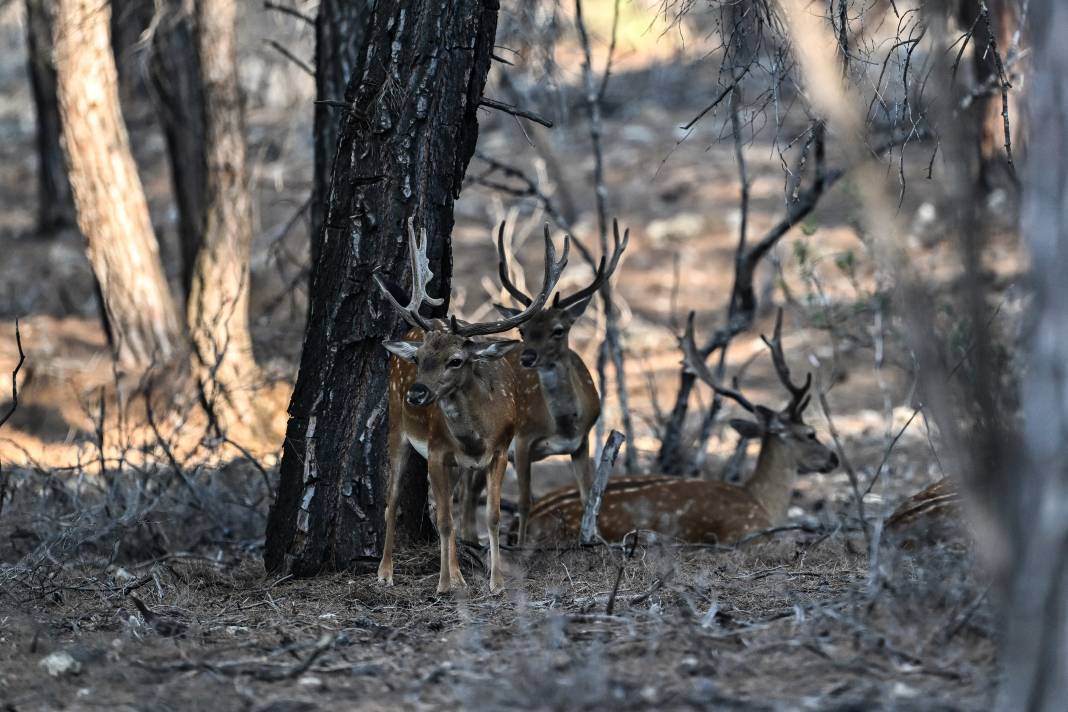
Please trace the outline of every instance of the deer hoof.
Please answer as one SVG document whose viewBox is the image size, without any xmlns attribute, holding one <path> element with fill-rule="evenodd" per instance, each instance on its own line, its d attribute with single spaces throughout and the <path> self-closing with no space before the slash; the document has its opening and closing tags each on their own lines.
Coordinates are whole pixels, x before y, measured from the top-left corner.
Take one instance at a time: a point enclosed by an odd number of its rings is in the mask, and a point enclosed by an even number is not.
<svg viewBox="0 0 1068 712">
<path fill-rule="evenodd" d="M 388 576 L 389 577 L 380 575 L 378 578 L 378 582 L 388 587 L 393 587 L 394 583 L 392 575 Z"/>
</svg>

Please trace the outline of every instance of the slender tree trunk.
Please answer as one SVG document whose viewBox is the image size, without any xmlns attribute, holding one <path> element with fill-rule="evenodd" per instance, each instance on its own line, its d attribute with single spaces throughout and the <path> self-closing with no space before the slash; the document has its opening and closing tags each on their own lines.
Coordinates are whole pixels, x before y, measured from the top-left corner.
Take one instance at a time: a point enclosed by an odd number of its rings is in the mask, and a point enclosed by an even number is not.
<svg viewBox="0 0 1068 712">
<path fill-rule="evenodd" d="M 204 208 L 204 189 L 206 181 L 203 92 L 199 57 L 191 8 L 185 0 L 165 0 L 153 34 L 149 66 L 154 102 L 168 148 L 174 196 L 178 212 L 178 230 L 182 285 L 185 297 L 190 294 L 197 254 L 201 246 L 201 232 L 206 219 Z"/>
<path fill-rule="evenodd" d="M 140 100 L 144 98 L 145 75 L 141 42 L 143 33 L 151 24 L 155 10 L 154 0 L 100 0 L 99 4 L 109 3 L 111 7 L 111 19 L 110 24 L 112 49 L 115 59 L 118 80 L 120 100 L 129 118 L 143 118 L 144 105 Z"/>
<path fill-rule="evenodd" d="M 315 60 L 316 82 L 316 99 L 313 134 L 314 150 L 314 169 L 312 194 L 310 209 L 311 264 L 315 265 L 319 252 L 319 242 L 326 213 L 332 172 L 343 114 L 341 107 L 325 102 L 337 102 L 343 99 L 349 78 L 358 58 L 357 52 L 363 45 L 363 39 L 374 5 L 367 0 L 321 0 L 316 18 L 316 55 Z"/>
<path fill-rule="evenodd" d="M 496 0 L 381 0 L 370 17 L 344 99 L 351 106 L 342 123 L 319 259 L 313 269 L 310 314 L 282 459 L 279 492 L 268 522 L 265 564 L 269 571 L 285 570 L 300 575 L 349 566 L 356 560 L 380 555 L 386 467 L 387 358 L 379 342 L 404 332 L 403 323 L 379 294 L 370 276 L 378 271 L 407 282 L 407 254 L 404 227 L 409 216 L 430 235 L 429 256 L 435 277 L 428 292 L 447 298 L 451 276 L 450 240 L 454 203 L 478 136 L 477 111 L 490 63 L 499 6 Z M 409 522 L 423 522 L 423 503 L 405 502 Z M 406 490 L 419 483 L 419 478 L 405 481 Z"/>
<path fill-rule="evenodd" d="M 187 314 L 194 355 L 193 366 L 206 406 L 225 430 L 238 423 L 265 435 L 266 413 L 260 413 L 253 396 L 259 380 L 249 329 L 250 260 L 252 237 L 252 204 L 248 182 L 244 122 L 236 65 L 236 0 L 196 0 L 197 43 L 202 77 L 205 172 L 203 241 L 195 262 L 187 308 Z"/>
<path fill-rule="evenodd" d="M 960 24 L 965 30 L 972 29 L 971 46 L 974 87 L 979 93 L 969 104 L 966 114 L 975 125 L 978 142 L 976 146 L 980 162 L 980 187 L 986 192 L 1000 185 L 1009 169 L 1009 152 L 1006 146 L 1005 119 L 1003 112 L 1008 111 L 1010 127 L 1010 146 L 1020 134 L 1019 128 L 1023 121 L 1016 91 L 1010 91 L 1004 98 L 1002 92 L 1002 79 L 1007 79 L 1011 67 L 999 74 L 999 62 L 1007 61 L 1013 35 L 1017 28 L 1017 20 L 1011 0 L 986 0 L 988 15 L 982 12 L 980 0 L 962 0 L 960 8 Z M 1012 152 L 1019 151 L 1017 145 Z"/>
<path fill-rule="evenodd" d="M 1025 457 L 1000 471 L 1002 487 L 1017 494 L 999 501 L 1007 535 L 1007 573 L 1009 595 L 1003 607 L 1006 628 L 1001 645 L 1001 680 L 997 708 L 1004 711 L 1051 712 L 1064 709 L 1068 696 L 1068 446 L 1068 295 L 1068 213 L 1064 212 L 1068 181 L 1062 160 L 1068 151 L 1068 95 L 1064 81 L 1068 73 L 1068 6 L 1061 0 L 1032 0 L 1032 32 L 1035 74 L 1029 86 L 1029 124 L 1031 145 L 1041 149 L 1029 152 L 1024 177 L 1022 232 L 1031 250 L 1035 291 L 1029 359 L 1023 389 Z"/>
<path fill-rule="evenodd" d="M 56 0 L 54 40 L 57 83 L 67 162 L 81 231 L 87 240 L 90 261 L 101 288 L 117 358 L 123 368 L 138 369 L 169 360 L 175 355 L 180 341 L 179 322 L 161 264 L 145 197 L 130 151 L 129 141 L 120 110 L 115 67 L 109 39 L 108 8 L 97 0 Z"/>
<path fill-rule="evenodd" d="M 60 112 L 56 84 L 56 73 L 52 56 L 53 9 L 51 0 L 26 0 L 27 20 L 28 67 L 36 111 L 36 136 L 38 159 L 38 233 L 48 235 L 76 224 L 74 204 L 61 142 Z"/>
</svg>

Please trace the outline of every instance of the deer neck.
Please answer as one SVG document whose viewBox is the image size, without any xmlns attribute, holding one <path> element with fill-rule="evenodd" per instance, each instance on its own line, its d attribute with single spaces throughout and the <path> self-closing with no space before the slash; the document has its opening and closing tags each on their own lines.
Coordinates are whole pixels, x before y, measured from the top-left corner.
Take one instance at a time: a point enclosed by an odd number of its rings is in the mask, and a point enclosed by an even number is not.
<svg viewBox="0 0 1068 712">
<path fill-rule="evenodd" d="M 460 453 L 465 459 L 481 462 L 489 451 L 487 435 L 492 429 L 488 426 L 494 409 L 485 407 L 495 395 L 481 373 L 476 372 L 449 395 L 439 399 L 438 404 L 446 430 L 459 447 Z"/>
<path fill-rule="evenodd" d="M 579 401 L 577 389 L 572 375 L 570 353 L 564 359 L 557 363 L 537 369 L 538 378 L 547 410 L 554 423 L 558 433 L 568 436 L 575 435 L 579 426 Z"/>
<path fill-rule="evenodd" d="M 761 447 L 754 472 L 743 488 L 764 507 L 773 524 L 780 522 L 785 518 L 797 477 L 795 464 L 787 446 L 779 438 L 772 435 L 765 435 L 762 440 Z"/>
</svg>

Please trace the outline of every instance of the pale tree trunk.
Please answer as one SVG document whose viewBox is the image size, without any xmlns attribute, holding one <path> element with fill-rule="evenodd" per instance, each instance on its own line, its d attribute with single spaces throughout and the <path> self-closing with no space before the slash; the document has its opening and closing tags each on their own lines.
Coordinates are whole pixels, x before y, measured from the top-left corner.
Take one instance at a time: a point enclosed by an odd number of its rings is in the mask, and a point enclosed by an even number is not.
<svg viewBox="0 0 1068 712">
<path fill-rule="evenodd" d="M 27 26 L 28 66 L 36 112 L 36 136 L 38 159 L 38 233 L 46 235 L 76 225 L 76 215 L 61 142 L 62 131 L 56 84 L 56 73 L 52 56 L 53 9 L 51 0 L 26 0 Z"/>
<path fill-rule="evenodd" d="M 997 706 L 1002 711 L 1043 712 L 1065 709 L 1068 699 L 1068 368 L 1068 185 L 1063 162 L 1068 152 L 1068 46 L 1068 5 L 1061 0 L 1032 0 L 1032 28 L 1035 73 L 1029 87 L 1029 152 L 1023 179 L 1022 232 L 1031 251 L 1035 292 L 1028 364 L 1023 387 L 1025 457 L 999 475 L 1017 494 L 1002 500 L 1000 513 L 1008 540 L 1003 564 L 1009 581 L 1004 609 L 1006 625 L 1000 652 L 1002 674 Z"/>
<path fill-rule="evenodd" d="M 252 204 L 248 184 L 244 122 L 236 66 L 236 0 L 197 0 L 195 5 L 197 42 L 202 78 L 205 164 L 204 207 L 205 219 L 200 247 L 192 275 L 187 314 L 194 355 L 193 366 L 206 406 L 224 431 L 238 424 L 258 434 L 266 434 L 266 413 L 260 413 L 254 397 L 259 380 L 249 329 L 249 268 L 252 238 Z"/>
<path fill-rule="evenodd" d="M 119 104 L 115 64 L 110 45 L 108 7 L 99 0 L 56 0 L 54 36 L 55 62 L 65 148 L 80 230 L 87 239 L 89 260 L 100 286 L 118 360 L 123 369 L 137 370 L 172 359 L 181 342 L 178 316 L 163 271 L 145 197 L 134 163 Z"/>
</svg>

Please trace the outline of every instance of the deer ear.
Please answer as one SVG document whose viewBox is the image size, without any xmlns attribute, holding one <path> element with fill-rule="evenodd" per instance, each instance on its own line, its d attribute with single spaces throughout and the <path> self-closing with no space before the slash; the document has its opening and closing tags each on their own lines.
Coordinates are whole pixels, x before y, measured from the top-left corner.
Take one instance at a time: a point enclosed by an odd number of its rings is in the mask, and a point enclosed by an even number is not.
<svg viewBox="0 0 1068 712">
<path fill-rule="evenodd" d="M 764 406 L 756 405 L 756 414 L 765 431 L 771 433 L 781 433 L 784 431 L 783 418 L 780 414 L 773 410 Z"/>
<path fill-rule="evenodd" d="M 406 361 L 414 363 L 417 350 L 421 346 L 421 342 L 409 341 L 384 341 L 383 345 L 389 352 Z"/>
<path fill-rule="evenodd" d="M 579 319 L 591 302 L 594 296 L 592 293 L 591 295 L 565 308 L 565 313 L 572 324 Z"/>
<path fill-rule="evenodd" d="M 498 312 L 505 318 L 511 318 L 516 316 L 521 313 L 521 310 L 494 303 L 493 305 Z"/>
<path fill-rule="evenodd" d="M 505 356 L 522 343 L 516 340 L 506 340 L 504 341 L 470 342 L 464 345 L 465 350 L 469 357 L 475 360 L 488 361 L 496 360 Z"/>
<path fill-rule="evenodd" d="M 744 438 L 751 439 L 757 439 L 763 436 L 764 428 L 759 424 L 750 420 L 738 419 L 731 419 L 728 424 Z"/>
</svg>

